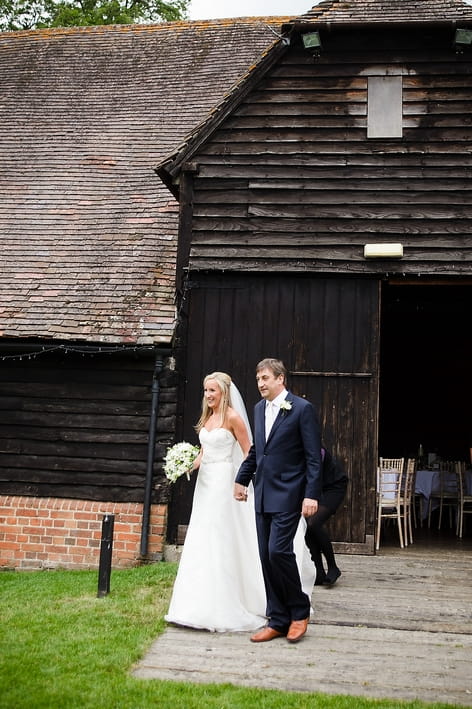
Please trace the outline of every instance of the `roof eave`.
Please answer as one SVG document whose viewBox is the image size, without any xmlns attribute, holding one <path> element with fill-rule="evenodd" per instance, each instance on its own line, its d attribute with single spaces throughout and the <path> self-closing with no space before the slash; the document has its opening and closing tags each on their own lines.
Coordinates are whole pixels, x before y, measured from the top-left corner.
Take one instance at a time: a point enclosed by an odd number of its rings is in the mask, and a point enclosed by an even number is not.
<svg viewBox="0 0 472 709">
<path fill-rule="evenodd" d="M 282 33 L 289 35 L 295 33 L 301 33 L 307 31 L 312 31 L 314 27 L 321 30 L 330 31 L 341 29 L 365 29 L 369 28 L 384 29 L 394 29 L 433 28 L 449 28 L 453 29 L 459 26 L 468 28 L 472 26 L 472 20 L 467 20 L 457 19 L 433 20 L 429 21 L 425 20 L 379 21 L 334 21 L 318 20 L 314 19 L 310 21 L 295 21 L 282 25 Z"/>
</svg>

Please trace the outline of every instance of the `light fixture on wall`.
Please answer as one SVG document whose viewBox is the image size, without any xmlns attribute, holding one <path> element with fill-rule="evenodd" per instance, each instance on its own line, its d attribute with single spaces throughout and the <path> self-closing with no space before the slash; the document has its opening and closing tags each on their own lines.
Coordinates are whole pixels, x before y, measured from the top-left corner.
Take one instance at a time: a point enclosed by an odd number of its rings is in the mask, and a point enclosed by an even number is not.
<svg viewBox="0 0 472 709">
<path fill-rule="evenodd" d="M 472 29 L 458 28 L 455 32 L 453 43 L 453 47 L 454 47 L 457 53 L 462 53 L 465 48 L 470 48 L 472 44 Z"/>
<path fill-rule="evenodd" d="M 319 32 L 316 31 L 304 34 L 301 36 L 303 47 L 307 50 L 312 52 L 314 56 L 319 56 L 322 46 Z"/>
<path fill-rule="evenodd" d="M 382 243 L 380 244 L 366 244 L 364 247 L 364 258 L 403 258 L 403 245 L 400 243 Z"/>
</svg>

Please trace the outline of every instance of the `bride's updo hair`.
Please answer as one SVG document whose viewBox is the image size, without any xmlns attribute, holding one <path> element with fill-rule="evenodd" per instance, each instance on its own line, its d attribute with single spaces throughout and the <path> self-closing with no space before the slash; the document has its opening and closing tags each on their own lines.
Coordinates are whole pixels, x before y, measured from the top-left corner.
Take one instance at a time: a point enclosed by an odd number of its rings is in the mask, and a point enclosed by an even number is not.
<svg viewBox="0 0 472 709">
<path fill-rule="evenodd" d="M 230 392 L 231 378 L 227 373 L 217 371 L 210 374 L 206 375 L 203 381 L 203 388 L 209 380 L 215 380 L 222 393 L 220 412 L 221 418 L 221 425 L 223 425 L 226 417 L 228 406 L 231 406 Z M 202 405 L 202 413 L 195 427 L 196 431 L 198 434 L 212 414 L 212 410 L 208 404 L 205 396 L 203 396 Z"/>
</svg>

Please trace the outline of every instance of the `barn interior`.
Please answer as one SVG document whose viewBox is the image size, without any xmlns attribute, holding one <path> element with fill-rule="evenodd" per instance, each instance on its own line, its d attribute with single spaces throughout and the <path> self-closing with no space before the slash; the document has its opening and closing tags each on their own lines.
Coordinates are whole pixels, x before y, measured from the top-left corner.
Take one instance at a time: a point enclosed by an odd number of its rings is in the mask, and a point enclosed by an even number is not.
<svg viewBox="0 0 472 709">
<path fill-rule="evenodd" d="M 472 288 L 470 283 L 418 279 L 405 283 L 386 280 L 382 288 L 380 375 L 379 420 L 379 455 L 386 457 L 417 457 L 422 452 L 425 466 L 435 455 L 437 460 L 462 460 L 471 463 L 472 432 L 471 417 L 472 389 L 470 371 L 472 336 Z M 439 530 L 442 536 L 455 536 L 447 523 Z M 468 518 L 468 537 L 471 533 L 471 524 Z M 431 524 L 431 529 L 437 528 L 437 524 Z"/>
</svg>

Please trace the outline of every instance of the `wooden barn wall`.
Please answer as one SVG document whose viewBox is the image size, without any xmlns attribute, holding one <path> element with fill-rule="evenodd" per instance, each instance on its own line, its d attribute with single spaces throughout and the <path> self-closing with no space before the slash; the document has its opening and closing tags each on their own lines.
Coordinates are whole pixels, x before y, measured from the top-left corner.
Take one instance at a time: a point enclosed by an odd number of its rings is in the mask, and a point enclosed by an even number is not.
<svg viewBox="0 0 472 709">
<path fill-rule="evenodd" d="M 348 545 L 351 550 L 369 550 L 373 533 L 377 432 L 378 352 L 378 281 L 369 279 L 347 278 L 336 279 L 302 275 L 198 274 L 190 282 L 188 303 L 187 362 L 179 367 L 186 372 L 181 427 L 183 438 L 197 443 L 194 427 L 199 415 L 202 397 L 202 379 L 208 373 L 219 369 L 230 373 L 246 401 L 251 423 L 253 406 L 260 399 L 255 380 L 255 366 L 262 357 L 275 356 L 283 359 L 289 371 L 289 386 L 292 391 L 311 400 L 318 410 L 325 443 L 344 464 L 351 481 L 343 506 L 331 523 L 333 538 Z M 173 496 L 169 519 L 169 539 L 175 537 L 178 525 L 188 524 L 194 487 L 185 480 L 173 486 Z"/>
<path fill-rule="evenodd" d="M 347 33 L 321 33 L 323 49 L 317 61 L 296 42 L 194 156 L 192 243 L 189 262 L 192 269 L 260 270 L 265 268 L 351 273 L 384 272 L 404 274 L 471 274 L 472 235 L 472 53 L 455 54 L 450 30 L 427 31 L 423 28 L 409 32 L 405 29 L 371 34 L 360 28 Z M 403 86 L 403 137 L 390 139 L 367 138 L 367 87 L 369 75 L 401 74 Z M 405 253 L 401 261 L 365 261 L 362 246 L 374 242 L 401 242 Z"/>
<path fill-rule="evenodd" d="M 0 356 L 0 494 L 5 494 L 121 502 L 143 502 L 148 451 L 154 355 L 86 354 L 56 352 L 37 356 L 10 357 Z M 155 454 L 153 503 L 167 502 L 168 488 L 160 467 L 167 446 L 174 441 L 177 391 L 176 375 L 165 367 L 159 377 L 160 389 Z"/>
</svg>

